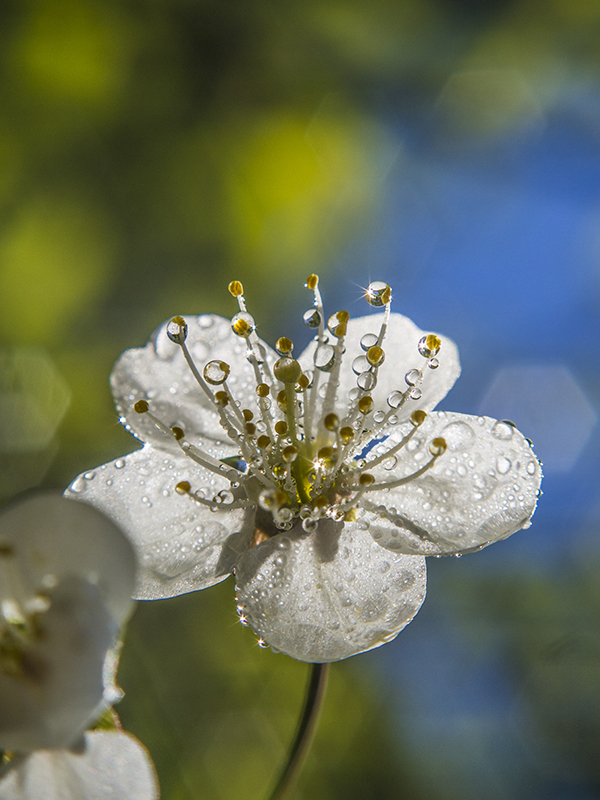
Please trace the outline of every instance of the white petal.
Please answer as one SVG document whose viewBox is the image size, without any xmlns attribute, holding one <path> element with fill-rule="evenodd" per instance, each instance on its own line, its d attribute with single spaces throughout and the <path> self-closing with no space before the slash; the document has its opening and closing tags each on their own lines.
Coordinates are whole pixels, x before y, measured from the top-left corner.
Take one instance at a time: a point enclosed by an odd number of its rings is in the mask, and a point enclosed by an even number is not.
<svg viewBox="0 0 600 800">
<path fill-rule="evenodd" d="M 275 536 L 243 554 L 236 567 L 237 596 L 241 610 L 257 635 L 274 648 L 303 661 L 326 662 L 338 660 L 379 646 L 393 639 L 413 618 L 425 598 L 426 584 L 425 558 L 391 553 L 376 545 L 369 535 L 354 525 L 322 521 L 315 533 L 305 534 L 299 525 L 287 533 Z"/>
<path fill-rule="evenodd" d="M 0 594 L 6 597 L 6 592 L 19 602 L 23 602 L 39 590 L 49 575 L 58 579 L 70 575 L 79 576 L 97 585 L 108 609 L 118 622 L 123 622 L 132 610 L 131 596 L 135 579 L 136 564 L 134 552 L 128 540 L 114 523 L 104 515 L 85 505 L 68 501 L 58 494 L 47 493 L 28 498 L 15 504 L 0 515 L 0 545 L 6 554 L 0 561 L 0 567 L 13 565 L 21 577 L 23 597 L 15 597 L 13 584 L 0 586 Z"/>
<path fill-rule="evenodd" d="M 455 413 L 435 412 L 430 414 L 411 442 L 399 453 L 397 469 L 388 472 L 380 466 L 373 471 L 378 482 L 389 482 L 411 473 L 423 466 L 430 458 L 427 448 L 433 437 L 444 437 L 449 447 L 431 470 L 408 484 L 394 489 L 368 492 L 360 503 L 364 513 L 359 519 L 380 545 L 398 552 L 431 555 L 456 554 L 475 550 L 507 537 L 519 529 L 527 527 L 536 506 L 542 474 L 530 444 L 511 423 Z"/>
<path fill-rule="evenodd" d="M 415 368 L 424 370 L 424 380 L 420 386 L 422 398 L 408 401 L 398 415 L 400 419 L 407 419 L 416 408 L 428 410 L 434 408 L 446 395 L 460 374 L 460 365 L 456 345 L 452 340 L 437 333 L 443 342 L 438 357 L 440 364 L 434 371 L 426 367 L 427 361 L 418 352 L 417 345 L 422 336 L 432 331 L 422 331 L 409 319 L 399 314 L 391 313 L 387 333 L 382 346 L 386 355 L 385 361 L 379 369 L 377 387 L 371 392 L 375 407 L 389 409 L 385 400 L 393 391 L 405 391 L 408 387 L 404 380 L 405 374 Z M 338 392 L 338 413 L 343 414 L 348 407 L 348 393 L 357 386 L 352 364 L 357 357 L 366 355 L 359 342 L 366 333 L 379 334 L 383 313 L 352 319 L 348 322 L 347 333 L 344 343 L 346 349 L 343 359 Z M 299 358 L 303 369 L 314 369 L 313 359 L 316 345 L 313 340 Z"/>
<path fill-rule="evenodd" d="M 222 489 L 229 488 L 229 482 L 202 468 L 180 453 L 173 455 L 147 446 L 97 469 L 90 480 L 81 475 L 67 491 L 66 495 L 94 505 L 112 517 L 129 537 L 138 555 L 139 566 L 136 596 L 140 599 L 159 599 L 205 588 L 219 582 L 230 574 L 232 566 L 228 538 L 243 527 L 244 512 L 240 510 L 212 512 L 209 508 L 175 492 L 177 482 L 188 480 L 194 491 L 203 489 L 207 498 L 211 498 Z"/>
<path fill-rule="evenodd" d="M 0 800 L 109 800 L 157 800 L 159 793 L 154 769 L 146 750 L 133 736 L 120 732 L 87 732 L 85 736 L 85 746 L 81 754 L 64 750 L 42 750 L 17 759 L 8 772 L 0 781 Z"/>
<path fill-rule="evenodd" d="M 139 399 L 147 399 L 154 414 L 170 427 L 178 424 L 191 442 L 205 446 L 205 439 L 223 443 L 221 457 L 231 452 L 232 446 L 211 403 L 192 375 L 179 346 L 169 340 L 164 323 L 154 333 L 145 347 L 125 351 L 116 363 L 111 376 L 111 382 L 118 412 L 128 429 L 141 440 L 175 452 L 178 448 L 176 443 L 157 429 L 146 416 L 137 414 L 132 405 Z M 254 389 L 256 385 L 253 368 L 246 358 L 247 350 L 246 341 L 233 334 L 229 320 L 215 315 L 204 315 L 199 317 L 187 316 L 188 332 L 186 344 L 200 373 L 209 360 L 227 361 L 231 369 L 227 384 L 234 396 L 253 412 L 257 412 Z M 277 357 L 269 347 L 262 342 L 268 362 L 272 364 Z"/>
<path fill-rule="evenodd" d="M 118 634 L 118 627 L 105 606 L 97 587 L 80 578 L 72 576 L 60 580 L 56 587 L 46 592 L 50 603 L 49 609 L 38 613 L 33 632 L 25 637 L 21 645 L 13 644 L 10 657 L 5 653 L 0 678 L 0 750 L 31 750 L 49 747 L 64 747 L 70 745 L 97 713 L 103 701 L 104 688 L 103 673 L 105 659 Z"/>
</svg>

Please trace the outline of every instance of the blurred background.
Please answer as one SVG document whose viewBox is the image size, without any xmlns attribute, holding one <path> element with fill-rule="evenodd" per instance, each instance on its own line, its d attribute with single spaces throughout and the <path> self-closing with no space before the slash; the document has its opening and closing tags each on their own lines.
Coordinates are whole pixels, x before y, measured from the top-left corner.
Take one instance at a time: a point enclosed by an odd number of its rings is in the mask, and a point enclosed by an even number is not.
<svg viewBox="0 0 600 800">
<path fill-rule="evenodd" d="M 531 528 L 477 555 L 430 561 L 428 597 L 416 620 L 391 645 L 334 666 L 321 730 L 294 798 L 444 800 L 589 800 L 600 797 L 600 466 L 597 418 L 600 383 L 600 4 L 595 0 L 133 0 L 4 0 L 0 11 L 0 501 L 37 486 L 64 487 L 78 474 L 137 446 L 118 423 L 107 384 L 111 366 L 123 349 L 142 345 L 161 321 L 177 313 L 235 313 L 226 284 L 238 278 L 265 340 L 288 334 L 300 349 L 310 338 L 300 319 L 311 300 L 303 279 L 318 271 L 328 308 L 367 313 L 360 287 L 377 278 L 394 287 L 394 309 L 457 340 L 464 374 L 441 407 L 511 419 L 532 439 L 545 467 L 544 495 Z M 127 634 L 119 677 L 127 695 L 119 709 L 124 725 L 142 739 L 152 753 L 166 800 L 265 798 L 292 738 L 307 676 L 307 666 L 258 648 L 251 633 L 237 623 L 230 580 L 209 591 L 139 606 Z"/>
</svg>

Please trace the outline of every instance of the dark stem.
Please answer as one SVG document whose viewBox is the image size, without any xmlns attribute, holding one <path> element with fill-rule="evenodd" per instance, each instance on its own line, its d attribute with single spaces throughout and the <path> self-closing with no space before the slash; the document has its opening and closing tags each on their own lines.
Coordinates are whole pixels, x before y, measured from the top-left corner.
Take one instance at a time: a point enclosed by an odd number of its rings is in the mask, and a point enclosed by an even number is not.
<svg viewBox="0 0 600 800">
<path fill-rule="evenodd" d="M 311 671 L 308 683 L 304 705 L 296 736 L 290 750 L 287 761 L 276 786 L 269 800 L 283 800 L 298 778 L 310 749 L 317 729 L 326 690 L 329 670 L 329 664 L 321 664 L 317 663 L 311 665 Z"/>
</svg>

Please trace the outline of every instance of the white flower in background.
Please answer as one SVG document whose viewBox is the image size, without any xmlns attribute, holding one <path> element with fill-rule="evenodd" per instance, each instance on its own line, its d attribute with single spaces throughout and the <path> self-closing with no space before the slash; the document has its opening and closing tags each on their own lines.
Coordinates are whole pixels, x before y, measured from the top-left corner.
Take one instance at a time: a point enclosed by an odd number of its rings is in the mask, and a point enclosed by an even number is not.
<svg viewBox="0 0 600 800">
<path fill-rule="evenodd" d="M 76 479 L 66 494 L 98 506 L 123 526 L 137 549 L 141 563 L 137 591 L 141 599 L 163 598 L 211 586 L 235 572 L 239 616 L 267 644 L 301 660 L 323 662 L 341 659 L 388 642 L 413 618 L 426 596 L 425 555 L 458 554 L 479 549 L 531 524 L 542 473 L 528 441 L 508 422 L 447 412 L 430 412 L 452 386 L 461 371 L 454 342 L 419 330 L 408 318 L 390 312 L 391 290 L 379 281 L 366 288 L 366 300 L 384 313 L 353 319 L 344 310 L 325 317 L 316 275 L 306 281 L 315 301 L 303 320 L 317 335 L 296 361 L 291 340 L 282 336 L 273 350 L 258 338 L 238 281 L 228 287 L 240 306 L 232 321 L 212 315 L 174 319 L 157 330 L 145 348 L 125 351 L 110 376 L 121 420 L 145 447 Z"/>
<path fill-rule="evenodd" d="M 157 796 L 152 766 L 142 745 L 123 732 L 83 732 L 122 695 L 114 684 L 120 628 L 132 612 L 131 593 L 134 585 L 136 564 L 131 545 L 114 523 L 93 508 L 53 494 L 45 494 L 21 501 L 0 514 L 0 748 L 5 754 L 0 773 L 0 800 L 83 800 L 101 798 L 148 800 Z"/>
</svg>

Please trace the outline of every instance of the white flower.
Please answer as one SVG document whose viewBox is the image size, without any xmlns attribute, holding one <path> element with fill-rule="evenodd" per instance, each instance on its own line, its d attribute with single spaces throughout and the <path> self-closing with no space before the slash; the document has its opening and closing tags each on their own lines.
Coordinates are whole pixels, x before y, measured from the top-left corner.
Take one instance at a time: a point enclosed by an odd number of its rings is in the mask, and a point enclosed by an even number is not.
<svg viewBox="0 0 600 800">
<path fill-rule="evenodd" d="M 426 596 L 425 555 L 457 554 L 479 549 L 528 525 L 535 508 L 542 473 L 528 441 L 508 422 L 447 412 L 431 412 L 461 372 L 454 342 L 419 330 L 408 318 L 390 312 L 391 291 L 385 283 L 371 283 L 364 295 L 371 305 L 384 309 L 382 314 L 352 319 L 342 310 L 325 319 L 316 275 L 307 280 L 315 302 L 303 319 L 318 335 L 297 360 L 292 357 L 292 342 L 283 336 L 273 350 L 258 338 L 238 281 L 229 285 L 240 309 L 231 321 L 212 315 L 174 319 L 157 330 L 145 348 L 125 351 L 110 377 L 122 423 L 145 444 L 142 449 L 77 478 L 66 494 L 99 506 L 122 526 L 137 548 L 141 564 L 137 590 L 139 598 L 154 599 L 205 588 L 235 572 L 239 615 L 264 642 L 303 661 L 325 662 L 344 658 L 390 641 L 414 616 Z"/>
<path fill-rule="evenodd" d="M 131 613 L 136 564 L 131 546 L 118 528 L 106 517 L 86 504 L 69 502 L 59 495 L 43 494 L 23 501 L 2 512 L 0 523 L 0 750 L 12 753 L 0 780 L 0 800 L 23 798 L 91 798 L 108 796 L 102 787 L 113 787 L 112 798 L 155 798 L 155 791 L 126 792 L 117 775 L 127 752 L 127 773 L 139 773 L 142 789 L 154 786 L 152 767 L 141 745 L 122 732 L 82 734 L 121 694 L 114 684 L 119 630 Z M 120 759 L 112 766 L 117 751 Z"/>
</svg>

